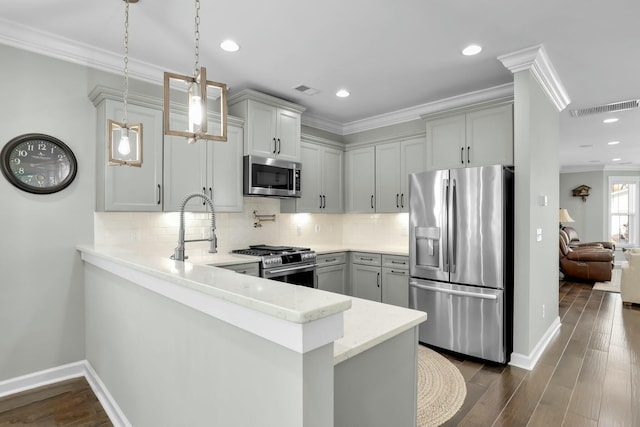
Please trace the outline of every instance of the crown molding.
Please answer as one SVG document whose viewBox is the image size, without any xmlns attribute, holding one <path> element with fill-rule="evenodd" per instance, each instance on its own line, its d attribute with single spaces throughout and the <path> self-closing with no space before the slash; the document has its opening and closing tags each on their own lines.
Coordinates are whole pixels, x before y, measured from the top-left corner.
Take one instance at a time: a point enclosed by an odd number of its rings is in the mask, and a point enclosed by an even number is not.
<svg viewBox="0 0 640 427">
<path fill-rule="evenodd" d="M 542 44 L 540 44 L 511 53 L 499 56 L 497 59 L 508 69 L 514 74 L 521 71 L 530 70 L 558 111 L 564 110 L 571 101 L 561 81 Z"/>
<path fill-rule="evenodd" d="M 303 115 L 302 124 L 334 133 L 342 136 L 379 128 L 422 119 L 424 116 L 473 104 L 489 101 L 498 98 L 513 97 L 513 83 L 501 85 L 418 105 L 390 112 L 351 122 L 341 123 L 308 114 Z"/>
<path fill-rule="evenodd" d="M 69 39 L 57 35 L 21 25 L 0 18 L 0 43 L 6 45 L 56 59 L 81 65 L 115 74 L 123 74 L 123 53 L 115 53 Z M 129 58 L 129 77 L 156 84 L 163 84 L 164 71 L 158 67 L 144 62 Z"/>
</svg>

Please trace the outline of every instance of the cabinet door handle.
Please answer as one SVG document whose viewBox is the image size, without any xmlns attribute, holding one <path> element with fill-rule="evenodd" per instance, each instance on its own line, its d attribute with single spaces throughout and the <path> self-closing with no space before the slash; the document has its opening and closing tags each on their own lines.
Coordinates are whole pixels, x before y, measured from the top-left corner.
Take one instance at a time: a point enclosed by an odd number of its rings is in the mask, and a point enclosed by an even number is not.
<svg viewBox="0 0 640 427">
<path fill-rule="evenodd" d="M 467 163 L 470 163 L 470 146 L 467 146 Z"/>
<path fill-rule="evenodd" d="M 319 200 L 320 200 L 319 204 L 319 208 L 321 209 L 323 208 L 322 201 L 323 203 L 322 196 L 323 195 L 319 195 Z"/>
<path fill-rule="evenodd" d="M 373 210 L 374 206 L 374 195 L 371 195 L 371 207 Z"/>
<path fill-rule="evenodd" d="M 213 202 L 213 198 L 212 187 L 209 187 L 209 196 Z"/>
<path fill-rule="evenodd" d="M 399 195 L 397 192 L 396 197 L 396 207 L 399 208 Z"/>
<path fill-rule="evenodd" d="M 281 150 L 281 142 L 280 138 L 277 139 L 278 147 L 277 154 L 280 154 Z"/>
<path fill-rule="evenodd" d="M 401 196 L 401 207 L 404 208 L 404 193 L 402 193 Z"/>
<path fill-rule="evenodd" d="M 204 187 L 202 187 L 202 192 L 205 197 L 206 195 L 206 188 Z M 206 203 L 204 199 L 203 199 L 202 204 L 204 207 Z"/>
<path fill-rule="evenodd" d="M 161 186 L 159 183 L 157 186 L 157 204 L 160 205 L 161 203 Z"/>
<path fill-rule="evenodd" d="M 276 138 L 274 136 L 273 141 L 274 150 L 273 148 L 273 154 L 276 154 L 277 148 Z"/>
<path fill-rule="evenodd" d="M 377 287 L 380 287 L 380 272 L 378 272 L 377 275 Z"/>
<path fill-rule="evenodd" d="M 323 200 L 323 206 L 322 206 L 324 210 L 326 207 L 326 196 L 324 195 L 322 196 Z"/>
<path fill-rule="evenodd" d="M 461 147 L 461 156 L 460 154 L 461 164 L 465 165 L 464 164 L 464 147 Z"/>
</svg>

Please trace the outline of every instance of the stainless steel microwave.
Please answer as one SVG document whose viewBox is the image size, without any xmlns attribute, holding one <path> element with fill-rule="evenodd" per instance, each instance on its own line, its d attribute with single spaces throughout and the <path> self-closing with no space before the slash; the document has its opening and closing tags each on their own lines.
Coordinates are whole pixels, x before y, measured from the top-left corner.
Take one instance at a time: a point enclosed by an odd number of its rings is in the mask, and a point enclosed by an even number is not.
<svg viewBox="0 0 640 427">
<path fill-rule="evenodd" d="M 288 197 L 300 197 L 301 193 L 301 163 L 271 158 L 262 157 L 250 155 L 244 156 L 244 194 L 252 196 L 267 196 L 283 198 Z"/>
</svg>

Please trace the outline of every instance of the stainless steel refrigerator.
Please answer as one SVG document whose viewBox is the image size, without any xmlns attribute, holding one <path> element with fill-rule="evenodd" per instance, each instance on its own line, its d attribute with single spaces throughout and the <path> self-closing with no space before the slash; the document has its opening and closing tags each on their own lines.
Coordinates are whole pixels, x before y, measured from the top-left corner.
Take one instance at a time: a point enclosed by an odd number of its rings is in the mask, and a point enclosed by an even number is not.
<svg viewBox="0 0 640 427">
<path fill-rule="evenodd" d="M 410 243 L 410 307 L 427 312 L 428 320 L 419 326 L 419 340 L 426 344 L 471 356 L 500 363 L 507 363 L 512 346 L 513 236 L 513 168 L 492 166 L 421 172 L 409 175 L 410 217 L 409 231 Z"/>
</svg>

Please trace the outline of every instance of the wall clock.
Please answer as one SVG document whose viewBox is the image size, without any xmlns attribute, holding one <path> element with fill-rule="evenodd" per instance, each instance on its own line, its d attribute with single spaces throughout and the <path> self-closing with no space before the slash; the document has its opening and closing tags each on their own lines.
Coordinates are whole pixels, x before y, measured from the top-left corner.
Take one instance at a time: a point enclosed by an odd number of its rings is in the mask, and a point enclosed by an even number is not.
<svg viewBox="0 0 640 427">
<path fill-rule="evenodd" d="M 7 180 L 19 189 L 36 194 L 48 194 L 57 192 L 69 186 L 76 176 L 77 168 L 77 161 L 71 149 L 61 141 L 49 135 L 34 133 L 21 135 L 12 139 L 5 145 L 0 153 L 0 169 Z"/>
</svg>

